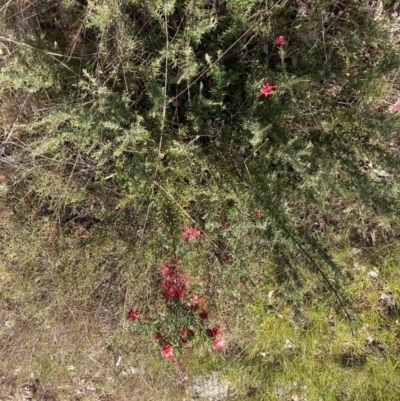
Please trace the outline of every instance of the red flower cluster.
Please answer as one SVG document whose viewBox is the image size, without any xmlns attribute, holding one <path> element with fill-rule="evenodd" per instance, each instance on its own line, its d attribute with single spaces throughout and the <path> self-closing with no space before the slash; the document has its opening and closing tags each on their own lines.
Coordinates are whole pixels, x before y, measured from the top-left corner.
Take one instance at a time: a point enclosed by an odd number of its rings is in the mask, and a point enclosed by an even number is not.
<svg viewBox="0 0 400 401">
<path fill-rule="evenodd" d="M 207 329 L 206 332 L 207 336 L 211 338 L 218 337 L 216 336 L 220 337 L 222 334 L 222 332 L 220 327 L 219 325 L 212 328 Z"/>
<path fill-rule="evenodd" d="M 264 95 L 265 97 L 273 93 L 276 88 L 278 88 L 278 85 L 270 85 L 266 79 L 260 90 L 257 96 L 257 98 L 258 98 Z"/>
<path fill-rule="evenodd" d="M 203 311 L 199 313 L 199 317 L 203 320 L 207 320 L 209 317 L 209 312 L 206 310 Z"/>
<path fill-rule="evenodd" d="M 161 286 L 163 289 L 162 293 L 165 298 L 170 299 L 181 299 L 185 296 L 186 292 L 186 283 L 188 282 L 188 278 L 186 274 L 179 271 L 180 266 L 174 258 L 170 263 L 164 266 L 158 270 L 158 274 L 163 277 L 163 282 L 162 280 Z"/>
<path fill-rule="evenodd" d="M 285 39 L 284 35 L 281 35 L 275 39 L 275 45 L 280 46 L 282 46 L 284 44 L 285 40 Z"/>
<path fill-rule="evenodd" d="M 128 313 L 128 319 L 133 320 L 134 320 L 138 317 L 140 313 L 139 313 L 138 309 L 134 308 L 131 308 Z"/>
<path fill-rule="evenodd" d="M 181 239 L 185 242 L 191 241 L 194 240 L 201 240 L 205 238 L 205 234 L 201 231 L 193 227 L 187 227 L 189 228 L 185 228 L 181 234 Z"/>
<path fill-rule="evenodd" d="M 214 340 L 214 348 L 220 350 L 225 350 L 226 348 L 223 344 L 221 330 L 219 326 L 205 330 L 205 321 L 210 318 L 210 314 L 204 299 L 196 295 L 188 296 L 188 285 L 192 280 L 183 272 L 177 259 L 172 259 L 157 270 L 160 280 L 161 293 L 165 298 L 167 310 L 171 310 L 174 314 L 176 308 L 187 308 L 186 312 L 191 315 L 191 319 L 193 319 L 193 328 L 206 331 L 207 335 Z M 191 346 L 193 338 L 196 336 L 196 331 L 186 325 L 178 329 L 178 332 L 166 335 L 162 334 L 162 330 L 155 332 L 153 337 L 158 343 L 161 348 L 161 357 L 168 359 L 177 365 L 182 372 L 183 367 L 180 361 L 175 358 L 173 347 L 178 347 L 180 350 Z M 188 241 L 194 236 L 195 239 L 204 238 L 204 234 L 193 228 L 184 231 L 187 235 L 184 240 Z"/>
<path fill-rule="evenodd" d="M 227 348 L 222 338 L 222 332 L 220 327 L 219 325 L 212 328 L 207 329 L 206 332 L 207 336 L 213 339 L 214 339 L 213 344 L 213 348 L 224 352 L 228 349 Z"/>
<path fill-rule="evenodd" d="M 162 352 L 161 353 L 162 357 L 166 359 L 170 359 L 173 363 L 177 365 L 181 373 L 182 371 L 182 374 L 185 370 L 181 362 L 180 361 L 175 359 L 174 357 L 173 348 L 171 344 L 165 343 L 166 344 L 162 344 L 161 347 Z"/>
<path fill-rule="evenodd" d="M 173 357 L 173 351 L 172 346 L 171 346 L 168 344 L 164 344 L 160 347 L 162 347 L 162 357 L 167 359 L 170 358 L 172 359 Z"/>
</svg>

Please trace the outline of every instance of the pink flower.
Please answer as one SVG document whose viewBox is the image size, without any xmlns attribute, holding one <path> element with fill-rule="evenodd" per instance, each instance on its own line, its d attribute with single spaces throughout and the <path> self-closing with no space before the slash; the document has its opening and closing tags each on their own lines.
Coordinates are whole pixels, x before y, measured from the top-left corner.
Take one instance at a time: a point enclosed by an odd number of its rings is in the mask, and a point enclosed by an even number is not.
<svg viewBox="0 0 400 401">
<path fill-rule="evenodd" d="M 181 239 L 185 242 L 191 241 L 194 240 L 201 240 L 205 238 L 205 234 L 201 231 L 193 227 L 189 227 L 185 229 L 184 229 L 182 233 L 181 234 Z"/>
<path fill-rule="evenodd" d="M 400 110 L 400 103 L 393 105 L 389 108 L 389 112 L 393 114 L 399 112 Z"/>
<path fill-rule="evenodd" d="M 167 344 L 163 344 L 162 347 L 162 357 L 168 359 L 173 357 L 173 351 L 171 346 Z"/>
<path fill-rule="evenodd" d="M 182 347 L 185 348 L 189 348 L 190 347 L 190 343 L 185 341 L 182 342 Z"/>
<path fill-rule="evenodd" d="M 220 327 L 219 325 L 212 328 L 207 329 L 206 332 L 207 336 L 211 338 L 217 337 L 218 335 L 219 339 L 222 334 L 222 332 Z"/>
<path fill-rule="evenodd" d="M 128 313 L 128 319 L 133 320 L 134 320 L 138 317 L 140 313 L 139 312 L 136 308 L 131 308 Z"/>
<path fill-rule="evenodd" d="M 182 329 L 181 333 L 181 337 L 184 339 L 186 339 L 188 335 L 188 330 L 189 329 L 185 328 L 183 329 Z"/>
<path fill-rule="evenodd" d="M 278 46 L 282 46 L 284 44 L 285 40 L 285 39 L 284 35 L 281 35 L 275 39 L 275 44 Z"/>
<path fill-rule="evenodd" d="M 218 338 L 214 340 L 213 344 L 213 348 L 217 350 L 224 351 L 228 350 L 224 343 L 224 341 L 220 338 Z"/>
<path fill-rule="evenodd" d="M 203 311 L 199 313 L 199 317 L 203 320 L 207 320 L 209 317 L 209 312 L 206 310 Z"/>
<path fill-rule="evenodd" d="M 225 230 L 226 228 L 227 230 L 228 225 L 228 221 L 224 220 L 222 220 L 220 224 L 221 224 L 221 228 Z"/>
<path fill-rule="evenodd" d="M 274 89 L 278 88 L 278 85 L 270 85 L 266 79 L 260 90 L 257 96 L 257 98 L 261 97 L 263 94 L 265 97 L 274 92 Z"/>
<path fill-rule="evenodd" d="M 265 213 L 261 210 L 260 209 L 256 210 L 256 213 L 257 217 L 261 218 L 264 214 Z"/>
</svg>

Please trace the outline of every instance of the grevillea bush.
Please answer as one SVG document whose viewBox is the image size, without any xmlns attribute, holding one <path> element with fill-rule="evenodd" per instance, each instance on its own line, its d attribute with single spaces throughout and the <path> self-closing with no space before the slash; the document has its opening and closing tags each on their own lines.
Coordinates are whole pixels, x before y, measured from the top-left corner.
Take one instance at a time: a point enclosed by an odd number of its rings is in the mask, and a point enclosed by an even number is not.
<svg viewBox="0 0 400 401">
<path fill-rule="evenodd" d="M 177 258 L 172 258 L 156 270 L 157 275 L 156 279 L 159 295 L 164 300 L 160 305 L 162 309 L 157 311 L 157 317 L 152 319 L 144 316 L 140 323 L 145 331 L 153 333 L 153 340 L 159 345 L 162 358 L 170 360 L 178 365 L 179 369 L 184 369 L 179 358 L 186 348 L 192 347 L 208 338 L 212 340 L 213 348 L 220 352 L 224 352 L 228 349 L 224 342 L 222 330 L 220 324 L 212 327 L 208 324 L 211 318 L 206 299 L 196 292 L 196 288 L 202 290 L 197 284 L 198 277 L 190 277 Z M 188 241 L 202 241 L 205 237 L 202 232 L 192 227 L 188 227 L 181 232 L 182 243 L 186 245 Z M 135 321 L 141 312 L 133 306 L 128 313 L 128 319 Z"/>
<path fill-rule="evenodd" d="M 393 241 L 399 234 L 399 106 L 394 84 L 399 64 L 398 39 L 386 26 L 387 20 L 374 16 L 367 1 L 341 0 L 217 1 L 51 0 L 25 2 L 12 0 L 3 7 L 5 34 L 0 38 L 4 51 L 0 84 L 3 137 L 1 152 L 13 159 L 14 178 L 4 198 L 21 220 L 44 216 L 54 225 L 53 236 L 76 235 L 81 244 L 89 243 L 92 233 L 116 231 L 135 262 L 122 262 L 118 273 L 130 277 L 126 285 L 135 289 L 128 318 L 137 326 L 151 320 L 161 353 L 168 358 L 209 332 L 216 348 L 225 349 L 221 333 L 207 320 L 218 305 L 227 305 L 225 313 L 233 321 L 270 286 L 290 307 L 294 317 L 300 319 L 309 275 L 318 275 L 324 297 L 334 293 L 333 310 L 340 314 L 351 301 L 341 286 L 348 278 L 342 273 L 347 261 L 334 256 L 340 248 L 365 248 Z M 139 304 L 149 298 L 154 301 L 146 312 Z M 80 231 L 70 229 L 80 221 Z M 115 297 L 123 298 L 122 291 L 115 291 Z M 28 12 L 33 18 L 22 18 Z"/>
</svg>

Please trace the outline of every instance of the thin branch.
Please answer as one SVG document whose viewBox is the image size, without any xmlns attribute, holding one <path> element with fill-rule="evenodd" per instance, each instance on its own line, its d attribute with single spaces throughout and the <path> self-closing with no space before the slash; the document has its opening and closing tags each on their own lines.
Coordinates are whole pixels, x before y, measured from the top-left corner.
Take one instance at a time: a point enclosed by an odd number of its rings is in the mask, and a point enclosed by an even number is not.
<svg viewBox="0 0 400 401">
<path fill-rule="evenodd" d="M 354 336 L 355 333 L 351 316 L 346 307 L 342 298 L 334 286 L 329 279 L 327 275 L 310 254 L 305 248 L 295 237 L 289 228 L 287 228 L 285 224 L 276 214 L 275 210 L 271 208 L 265 203 L 265 199 L 262 199 L 261 196 L 255 193 L 255 197 L 264 204 L 270 213 L 270 214 L 279 224 L 281 228 L 285 233 L 288 236 L 314 267 L 321 276 L 335 296 L 336 297 L 346 316 L 349 321 L 351 331 Z M 232 158 L 230 158 L 231 161 L 239 178 L 240 178 L 243 183 L 244 181 L 241 174 L 237 167 Z"/>
<path fill-rule="evenodd" d="M 39 51 L 48 55 L 60 57 L 65 57 L 65 55 L 57 53 L 52 52 L 35 47 L 26 43 L 13 40 L 13 39 L 1 36 L 0 35 L 0 40 L 1 40 L 12 43 Z M 78 59 L 78 57 L 71 57 L 74 58 Z"/>
</svg>

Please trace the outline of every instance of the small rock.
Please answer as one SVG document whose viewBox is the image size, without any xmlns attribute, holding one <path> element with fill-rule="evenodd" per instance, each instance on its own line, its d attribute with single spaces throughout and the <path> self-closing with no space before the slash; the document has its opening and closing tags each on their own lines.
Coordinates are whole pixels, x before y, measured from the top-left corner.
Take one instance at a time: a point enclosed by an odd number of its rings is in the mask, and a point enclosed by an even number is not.
<svg viewBox="0 0 400 401">
<path fill-rule="evenodd" d="M 362 250 L 358 248 L 353 248 L 351 251 L 351 255 L 354 256 L 360 255 L 362 254 Z"/>
<path fill-rule="evenodd" d="M 6 320 L 5 322 L 5 326 L 8 330 L 9 329 L 13 328 L 15 324 L 15 320 Z"/>
<path fill-rule="evenodd" d="M 285 350 L 294 348 L 293 347 L 293 343 L 288 339 L 286 339 L 283 349 Z"/>
<path fill-rule="evenodd" d="M 396 302 L 392 294 L 382 294 L 379 299 L 379 300 L 380 303 L 387 312 L 395 310 L 396 306 Z"/>
<path fill-rule="evenodd" d="M 217 398 L 221 400 L 229 397 L 234 387 L 229 381 L 220 378 L 218 374 L 214 373 L 207 376 L 199 376 L 194 378 L 194 382 L 191 391 L 193 398 Z"/>
<path fill-rule="evenodd" d="M 296 16 L 296 20 L 303 20 L 307 18 L 308 16 L 308 8 L 306 4 L 301 4 L 299 8 Z"/>
<path fill-rule="evenodd" d="M 385 348 L 381 342 L 372 338 L 373 337 L 368 337 L 366 340 L 366 345 L 372 348 L 375 348 L 382 352 L 386 351 L 385 350 Z"/>
</svg>

